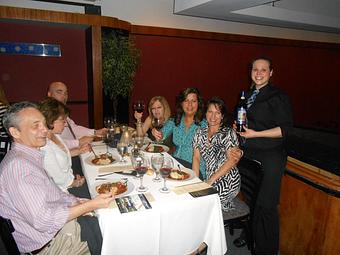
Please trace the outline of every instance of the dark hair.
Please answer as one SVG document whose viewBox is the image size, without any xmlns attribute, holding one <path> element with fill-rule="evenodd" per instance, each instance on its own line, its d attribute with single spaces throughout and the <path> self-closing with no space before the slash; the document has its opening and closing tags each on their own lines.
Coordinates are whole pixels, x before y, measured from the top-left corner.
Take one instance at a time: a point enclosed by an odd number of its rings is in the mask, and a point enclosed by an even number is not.
<svg viewBox="0 0 340 255">
<path fill-rule="evenodd" d="M 252 60 L 254 61 L 251 62 L 251 66 L 250 69 L 251 67 L 251 71 L 254 63 L 255 62 L 259 60 L 262 60 L 267 61 L 269 65 L 269 69 L 270 71 L 273 70 L 273 66 L 272 61 L 271 59 L 265 56 L 260 56 L 258 57 Z"/>
<path fill-rule="evenodd" d="M 186 99 L 189 94 L 196 94 L 198 102 L 198 109 L 194 117 L 194 121 L 197 126 L 200 122 L 201 122 L 203 114 L 203 100 L 198 89 L 196 88 L 186 88 L 177 95 L 176 100 L 176 111 L 175 122 L 176 126 L 178 126 L 184 113 L 182 106 L 182 104 Z"/>
<path fill-rule="evenodd" d="M 231 114 L 228 111 L 224 101 L 221 98 L 217 97 L 212 97 L 206 104 L 206 108 L 205 112 L 206 114 L 210 105 L 214 105 L 221 113 L 223 117 L 221 121 L 221 126 L 228 127 L 226 126 L 231 126 L 232 120 Z"/>
<path fill-rule="evenodd" d="M 46 124 L 49 129 L 53 129 L 53 125 L 54 121 L 58 119 L 61 116 L 68 116 L 70 112 L 69 108 L 65 105 L 57 100 L 49 97 L 45 99 L 39 104 L 39 109 L 42 113 L 44 116 L 46 120 Z"/>
<path fill-rule="evenodd" d="M 19 129 L 19 126 L 20 118 L 18 115 L 19 112 L 27 108 L 31 108 L 38 109 L 37 105 L 34 103 L 26 101 L 22 101 L 9 106 L 6 112 L 3 117 L 3 125 L 6 130 L 8 134 L 10 134 L 9 129 L 9 128 L 14 127 L 18 129 Z"/>
</svg>

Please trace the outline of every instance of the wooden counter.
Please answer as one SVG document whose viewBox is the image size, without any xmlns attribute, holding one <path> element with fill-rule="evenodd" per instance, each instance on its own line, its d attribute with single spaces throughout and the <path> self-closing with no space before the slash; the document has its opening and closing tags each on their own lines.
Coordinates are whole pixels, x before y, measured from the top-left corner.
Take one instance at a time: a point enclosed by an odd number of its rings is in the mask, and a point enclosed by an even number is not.
<svg viewBox="0 0 340 255">
<path fill-rule="evenodd" d="M 340 177 L 336 175 L 289 157 L 287 165 L 287 170 L 282 182 L 280 206 L 280 255 L 340 255 L 340 249 L 339 235 L 340 229 Z"/>
</svg>

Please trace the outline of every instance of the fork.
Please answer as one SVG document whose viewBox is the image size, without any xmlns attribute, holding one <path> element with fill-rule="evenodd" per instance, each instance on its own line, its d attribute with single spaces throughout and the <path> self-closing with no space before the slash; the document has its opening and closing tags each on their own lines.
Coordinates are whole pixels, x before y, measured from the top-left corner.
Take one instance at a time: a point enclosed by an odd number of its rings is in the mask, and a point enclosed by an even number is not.
<svg viewBox="0 0 340 255">
<path fill-rule="evenodd" d="M 99 157 L 94 151 L 91 145 L 90 148 L 95 157 L 95 158 L 99 158 Z"/>
</svg>

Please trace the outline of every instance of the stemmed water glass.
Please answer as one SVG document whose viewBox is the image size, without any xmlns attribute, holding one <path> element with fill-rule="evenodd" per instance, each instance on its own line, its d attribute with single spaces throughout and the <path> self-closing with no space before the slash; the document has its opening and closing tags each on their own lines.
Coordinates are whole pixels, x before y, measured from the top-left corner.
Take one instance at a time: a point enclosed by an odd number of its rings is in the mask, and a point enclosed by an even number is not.
<svg viewBox="0 0 340 255">
<path fill-rule="evenodd" d="M 149 166 L 148 159 L 142 155 L 139 155 L 135 157 L 132 157 L 132 164 L 135 170 L 139 176 L 140 181 L 140 185 L 137 189 L 138 192 L 145 192 L 149 189 L 143 185 L 143 177 L 144 175 L 147 171 Z"/>
<path fill-rule="evenodd" d="M 154 154 L 156 155 L 152 155 L 151 160 L 152 167 L 154 170 L 156 175 L 155 178 L 151 179 L 155 182 L 160 182 L 161 180 L 160 176 L 159 178 L 160 170 L 162 168 L 164 161 L 164 156 L 161 154 Z"/>
<path fill-rule="evenodd" d="M 125 161 L 124 157 L 127 153 L 128 149 L 128 147 L 127 143 L 123 143 L 121 142 L 117 144 L 117 148 L 118 152 L 121 156 L 121 158 L 120 162 L 126 162 L 126 159 Z"/>
<path fill-rule="evenodd" d="M 166 157 L 165 159 L 164 157 L 164 162 L 162 167 L 160 169 L 160 173 L 163 178 L 164 182 L 164 186 L 158 190 L 161 192 L 164 193 L 169 193 L 170 191 L 171 190 L 167 188 L 166 183 L 166 178 L 169 177 L 170 174 L 172 169 L 173 169 L 174 164 L 172 159 L 168 157 Z"/>
</svg>

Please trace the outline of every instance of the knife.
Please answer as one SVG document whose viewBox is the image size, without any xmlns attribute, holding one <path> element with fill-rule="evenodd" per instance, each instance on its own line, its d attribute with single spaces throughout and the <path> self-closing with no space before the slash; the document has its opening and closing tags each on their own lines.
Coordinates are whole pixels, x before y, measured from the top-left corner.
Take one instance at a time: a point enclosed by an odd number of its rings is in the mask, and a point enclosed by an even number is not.
<svg viewBox="0 0 340 255">
<path fill-rule="evenodd" d="M 137 172 L 135 171 L 126 172 L 128 171 L 122 171 L 120 172 L 114 172 L 117 174 L 123 175 L 136 176 L 137 174 Z"/>
</svg>

